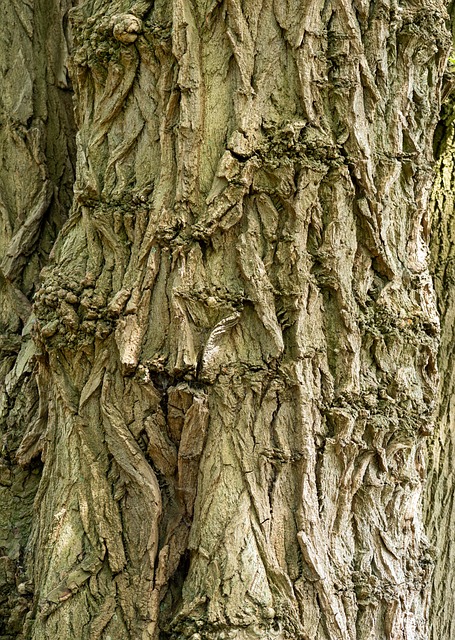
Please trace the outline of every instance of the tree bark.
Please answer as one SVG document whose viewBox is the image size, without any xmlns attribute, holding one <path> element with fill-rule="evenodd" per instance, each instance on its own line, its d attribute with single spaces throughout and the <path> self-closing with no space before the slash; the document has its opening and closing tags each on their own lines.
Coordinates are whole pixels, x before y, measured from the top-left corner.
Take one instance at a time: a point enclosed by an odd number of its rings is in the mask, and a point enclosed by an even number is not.
<svg viewBox="0 0 455 640">
<path fill-rule="evenodd" d="M 252 0 L 88 1 L 72 10 L 72 64 L 77 132 L 77 171 L 71 215 L 55 243 L 35 299 L 33 328 L 39 407 L 15 454 L 25 474 L 39 456 L 43 463 L 25 564 L 34 590 L 33 606 L 22 633 L 26 639 L 137 640 L 296 638 L 316 640 L 426 639 L 431 559 L 421 520 L 425 438 L 431 431 L 437 380 L 438 317 L 428 265 L 428 200 L 431 187 L 432 140 L 449 42 L 444 2 L 349 1 Z"/>
<path fill-rule="evenodd" d="M 32 588 L 25 564 L 24 556 L 33 516 L 33 502 L 40 478 L 41 463 L 36 460 L 25 468 L 18 467 L 15 456 L 24 433 L 37 418 L 38 394 L 35 376 L 34 347 L 30 334 L 33 323 L 31 309 L 32 297 L 39 287 L 39 272 L 46 263 L 58 232 L 67 218 L 73 195 L 75 145 L 72 100 L 66 65 L 68 54 L 63 26 L 69 2 L 51 2 L 43 0 L 3 2 L 0 35 L 0 280 L 0 542 L 0 638 L 20 639 L 25 616 L 32 605 Z"/>
<path fill-rule="evenodd" d="M 440 373 L 440 382 L 437 406 L 437 428 L 429 444 L 429 476 L 425 500 L 428 534 L 434 546 L 435 566 L 431 599 L 431 639 L 435 640 L 452 638 L 455 632 L 454 609 L 453 597 L 448 597 L 447 589 L 452 583 L 455 570 L 451 533 L 454 511 L 454 484 L 452 456 L 454 447 L 453 420 L 454 373 L 453 364 L 454 275 L 453 270 L 454 254 L 453 243 L 455 234 L 453 227 L 455 171 L 454 166 L 455 137 L 454 122 L 454 98 L 452 94 L 443 107 L 440 124 L 435 139 L 438 158 L 436 178 L 431 207 L 433 211 L 431 251 L 431 260 L 441 322 L 441 337 L 438 361 Z M 447 80 L 449 87 L 453 86 L 453 77 L 451 72 Z"/>
</svg>

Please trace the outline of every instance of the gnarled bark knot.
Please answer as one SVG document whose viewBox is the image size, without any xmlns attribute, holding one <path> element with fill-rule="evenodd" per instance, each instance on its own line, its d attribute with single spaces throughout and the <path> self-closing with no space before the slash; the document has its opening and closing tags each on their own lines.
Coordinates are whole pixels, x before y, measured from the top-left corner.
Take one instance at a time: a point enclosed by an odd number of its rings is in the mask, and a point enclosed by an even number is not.
<svg viewBox="0 0 455 640">
<path fill-rule="evenodd" d="M 117 14 L 112 19 L 114 37 L 119 41 L 125 44 L 131 44 L 135 42 L 139 34 L 142 33 L 143 26 L 141 20 L 132 14 Z"/>
</svg>

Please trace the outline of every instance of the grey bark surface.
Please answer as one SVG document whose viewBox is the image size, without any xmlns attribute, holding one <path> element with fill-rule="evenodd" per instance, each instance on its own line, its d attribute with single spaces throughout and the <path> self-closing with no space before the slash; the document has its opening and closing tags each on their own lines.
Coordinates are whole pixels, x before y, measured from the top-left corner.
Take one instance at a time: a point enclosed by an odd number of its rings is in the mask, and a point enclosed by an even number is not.
<svg viewBox="0 0 455 640">
<path fill-rule="evenodd" d="M 24 562 L 31 607 L 21 634 L 27 640 L 191 639 L 422 640 L 427 637 L 430 557 L 422 519 L 425 438 L 430 433 L 437 381 L 438 316 L 428 265 L 428 202 L 432 180 L 432 136 L 438 117 L 441 82 L 449 46 L 444 2 L 250 0 L 88 1 L 71 10 L 71 66 L 77 130 L 77 170 L 71 214 L 53 246 L 29 323 L 34 343 L 16 338 L 29 317 L 20 315 L 11 332 L 28 355 L 11 356 L 5 376 L 5 402 L 9 402 L 7 375 L 20 384 L 21 362 L 28 367 L 20 398 L 33 403 L 29 411 L 4 406 L 5 423 L 16 439 L 5 468 L 30 482 L 30 500 L 40 479 L 32 510 L 24 501 L 20 550 L 29 534 Z M 37 255 L 36 231 L 46 207 L 28 183 L 20 190 L 34 203 L 3 253 L 4 290 L 25 304 L 35 291 L 37 267 L 28 290 L 20 270 L 24 255 Z M 71 138 L 69 122 L 50 135 L 62 155 Z M 14 551 L 4 553 L 6 582 L 12 583 Z M 54 45 L 62 72 L 65 39 Z M 54 112 L 69 117 L 64 101 L 52 103 Z M 17 48 L 4 45 L 5 55 L 17 55 Z M 55 156 L 46 151 L 45 168 Z"/>
</svg>

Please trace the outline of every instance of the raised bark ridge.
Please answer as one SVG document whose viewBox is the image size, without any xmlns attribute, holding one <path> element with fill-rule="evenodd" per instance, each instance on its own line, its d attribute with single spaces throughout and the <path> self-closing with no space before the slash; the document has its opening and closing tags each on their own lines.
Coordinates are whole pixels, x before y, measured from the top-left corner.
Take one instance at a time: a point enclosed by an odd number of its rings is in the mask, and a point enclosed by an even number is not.
<svg viewBox="0 0 455 640">
<path fill-rule="evenodd" d="M 209 3 L 187 0 L 144 2 L 90 0 L 72 11 L 74 46 L 72 67 L 78 131 L 77 175 L 73 211 L 56 244 L 35 303 L 35 338 L 39 351 L 40 412 L 19 447 L 18 459 L 25 468 L 39 454 L 45 459 L 29 551 L 36 604 L 26 632 L 31 638 L 94 639 L 214 638 L 405 639 L 426 637 L 428 557 L 420 506 L 424 469 L 421 447 L 430 429 L 436 382 L 437 314 L 427 263 L 427 203 L 431 180 L 431 139 L 439 108 L 439 89 L 448 46 L 443 2 L 322 2 L 235 0 Z"/>
</svg>

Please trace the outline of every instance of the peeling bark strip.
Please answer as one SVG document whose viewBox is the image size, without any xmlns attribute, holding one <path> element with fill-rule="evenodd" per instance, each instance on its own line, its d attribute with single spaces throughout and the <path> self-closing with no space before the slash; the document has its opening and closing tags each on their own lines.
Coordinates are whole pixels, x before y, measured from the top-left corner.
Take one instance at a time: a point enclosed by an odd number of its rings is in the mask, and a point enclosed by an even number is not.
<svg viewBox="0 0 455 640">
<path fill-rule="evenodd" d="M 449 45 L 443 1 L 258 0 L 166 1 L 88 0 L 71 11 L 77 130 L 77 175 L 72 215 L 59 236 L 35 300 L 40 408 L 17 453 L 25 468 L 40 452 L 44 463 L 29 546 L 29 567 L 36 603 L 23 634 L 26 639 L 135 640 L 298 638 L 309 640 L 422 640 L 427 637 L 428 544 L 422 529 L 423 437 L 429 432 L 436 385 L 437 313 L 427 265 L 427 203 L 431 182 L 431 141 L 439 110 L 440 84 Z M 15 245 L 28 244 L 40 204 Z M 3 259 L 10 275 L 18 271 L 10 249 Z"/>
</svg>

